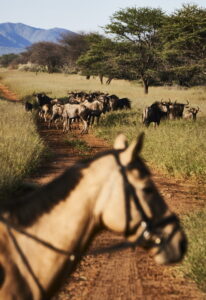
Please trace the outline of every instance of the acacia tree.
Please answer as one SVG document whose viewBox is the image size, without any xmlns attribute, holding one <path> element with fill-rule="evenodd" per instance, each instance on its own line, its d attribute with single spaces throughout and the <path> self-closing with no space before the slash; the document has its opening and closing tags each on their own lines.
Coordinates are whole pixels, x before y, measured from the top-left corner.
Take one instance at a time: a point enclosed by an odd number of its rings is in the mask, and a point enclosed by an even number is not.
<svg viewBox="0 0 206 300">
<path fill-rule="evenodd" d="M 62 37 L 60 40 L 60 42 L 65 49 L 65 60 L 66 64 L 68 64 L 70 68 L 76 68 L 76 63 L 79 57 L 88 50 L 88 47 L 87 34 L 83 33 L 81 33 L 73 35 L 67 33 L 62 35 Z"/>
<path fill-rule="evenodd" d="M 181 9 L 177 10 L 167 18 L 161 30 L 161 36 L 164 48 L 163 54 L 168 71 L 171 73 L 173 78 L 177 80 L 180 85 L 189 85 L 194 79 L 198 77 L 198 81 L 203 80 L 206 62 L 206 9 L 200 8 L 196 5 L 183 5 Z M 201 79 L 200 78 L 201 73 L 203 75 Z"/>
<path fill-rule="evenodd" d="M 117 44 L 110 39 L 96 33 L 92 33 L 94 34 L 90 34 L 86 37 L 88 44 L 88 50 L 84 54 L 80 56 L 77 62 L 78 66 L 80 67 L 83 74 L 89 77 L 89 76 L 94 75 L 99 76 L 101 83 L 103 83 L 103 77 L 108 77 L 107 83 L 110 83 L 113 78 L 120 78 L 120 72 L 117 60 Z"/>
<path fill-rule="evenodd" d="M 59 68 L 64 65 L 65 57 L 65 51 L 64 47 L 52 42 L 40 42 L 34 44 L 29 47 L 28 48 L 28 60 L 32 62 L 48 68 L 48 72 L 51 73 L 55 72 Z"/>
<path fill-rule="evenodd" d="M 105 26 L 105 32 L 114 35 L 117 41 L 127 43 L 129 50 L 123 54 L 125 61 L 121 63 L 130 68 L 130 73 L 134 74 L 137 79 L 141 79 L 143 83 L 145 93 L 148 93 L 149 86 L 154 75 L 160 67 L 161 63 L 161 57 L 160 55 L 161 45 L 159 37 L 159 31 L 162 26 L 165 16 L 161 9 L 143 8 L 127 8 L 117 11 L 111 18 L 111 23 Z"/>
</svg>

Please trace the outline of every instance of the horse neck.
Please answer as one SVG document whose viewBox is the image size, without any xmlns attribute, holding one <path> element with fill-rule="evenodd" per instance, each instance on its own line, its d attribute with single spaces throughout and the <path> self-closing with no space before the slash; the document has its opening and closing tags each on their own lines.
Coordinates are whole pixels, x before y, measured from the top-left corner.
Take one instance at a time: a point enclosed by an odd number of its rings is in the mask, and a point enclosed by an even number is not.
<svg viewBox="0 0 206 300">
<path fill-rule="evenodd" d="M 25 230 L 43 240 L 48 242 L 57 247 L 69 252 L 78 251 L 82 251 L 86 245 L 95 229 L 99 226 L 99 216 L 95 216 L 94 212 L 94 208 L 104 183 L 111 172 L 111 168 L 105 168 L 105 163 L 108 159 L 100 158 L 98 162 L 94 161 L 89 167 L 81 170 L 81 178 L 78 184 L 73 187 L 71 191 L 63 192 L 66 194 L 65 198 L 60 201 L 56 204 L 51 206 L 51 209 L 39 216 L 35 222 L 31 225 L 23 227 Z M 31 199 L 37 202 L 37 206 L 48 200 L 48 190 L 52 190 L 52 194 L 59 193 L 61 184 L 65 185 L 69 179 L 67 172 L 56 181 L 47 186 L 43 192 L 38 194 L 38 202 L 35 198 L 35 194 L 33 195 L 34 199 Z M 20 234 L 18 238 L 23 239 L 25 243 L 30 243 L 30 239 Z M 34 209 L 32 206 L 32 201 L 30 206 L 28 203 L 26 210 L 32 213 Z M 39 247 L 38 243 L 34 244 L 34 246 Z M 98 176 L 94 176 L 94 174 L 98 174 Z M 22 209 L 22 213 L 24 213 L 24 209 Z"/>
<path fill-rule="evenodd" d="M 35 222 L 28 226 L 22 226 L 23 230 L 32 235 L 33 235 L 59 249 L 73 255 L 78 258 L 80 256 L 91 239 L 95 230 L 99 228 L 99 216 L 94 216 L 94 208 L 103 187 L 103 183 L 109 175 L 111 169 L 106 167 L 106 172 L 101 172 L 105 164 L 105 159 L 99 159 L 103 161 L 99 164 L 94 162 L 87 168 L 81 170 L 81 180 L 72 190 L 68 192 L 66 197 L 51 208 L 51 210 L 39 216 Z M 34 274 L 38 274 L 38 279 L 45 290 L 50 289 L 51 287 L 65 268 L 66 261 L 68 261 L 68 256 L 63 255 L 22 234 L 12 230 L 14 236 L 19 246 L 24 254 L 28 259 Z M 11 249 L 14 259 L 18 266 L 20 271 L 27 279 L 30 286 L 32 286 L 33 293 L 39 295 L 39 288 L 34 284 L 34 280 L 26 267 L 19 254 L 17 248 L 13 245 Z M 70 261 L 66 268 L 68 276 L 71 271 L 75 262 Z M 45 201 L 47 190 L 42 194 L 38 194 L 39 198 L 37 202 Z M 67 174 L 65 174 L 58 180 L 65 181 L 68 179 Z M 59 187 L 57 190 L 53 187 L 52 193 L 59 193 Z M 32 205 L 28 204 L 26 210 L 33 209 Z M 98 168 L 99 176 L 93 176 L 95 175 Z M 58 182 L 53 181 L 56 187 Z M 47 188 L 51 189 L 51 183 Z"/>
</svg>

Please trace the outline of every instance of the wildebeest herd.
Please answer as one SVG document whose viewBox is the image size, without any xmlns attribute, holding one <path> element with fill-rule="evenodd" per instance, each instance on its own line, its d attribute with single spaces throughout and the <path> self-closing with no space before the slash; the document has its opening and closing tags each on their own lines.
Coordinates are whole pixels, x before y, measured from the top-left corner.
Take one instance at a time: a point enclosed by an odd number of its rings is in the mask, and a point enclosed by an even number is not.
<svg viewBox="0 0 206 300">
<path fill-rule="evenodd" d="M 44 93 L 35 94 L 37 103 L 39 110 L 39 116 L 47 122 L 48 120 L 48 127 L 51 127 L 52 122 L 54 122 L 58 128 L 58 122 L 61 121 L 63 125 L 63 132 L 67 132 L 71 130 L 71 123 L 77 121 L 81 120 L 83 124 L 83 128 L 81 133 L 87 133 L 90 125 L 94 124 L 96 118 L 97 125 L 99 122 L 100 116 L 106 112 L 124 109 L 131 109 L 131 101 L 127 98 L 120 98 L 115 95 L 111 95 L 99 92 L 85 93 L 87 92 L 69 92 L 68 98 L 64 99 L 55 99 L 51 98 Z M 29 111 L 33 109 L 33 105 L 26 101 L 25 106 L 26 111 Z"/>
<path fill-rule="evenodd" d="M 148 127 L 152 121 L 155 125 L 159 125 L 161 120 L 166 119 L 171 120 L 184 118 L 185 119 L 189 119 L 196 120 L 197 113 L 200 111 L 199 107 L 195 108 L 190 106 L 189 101 L 186 102 L 188 103 L 179 103 L 176 101 L 172 102 L 171 100 L 167 101 L 162 101 L 162 99 L 159 103 L 159 101 L 154 102 L 151 106 L 146 107 L 143 112 L 142 117 L 143 124 Z"/>
<path fill-rule="evenodd" d="M 82 91 L 80 92 L 69 92 L 67 98 L 61 99 L 55 99 L 51 98 L 44 93 L 35 94 L 37 104 L 39 111 L 39 116 L 44 119 L 45 122 L 48 122 L 49 129 L 54 122 L 58 129 L 58 123 L 62 123 L 63 132 L 71 131 L 71 124 L 74 122 L 80 121 L 84 124 L 81 133 L 87 133 L 90 125 L 93 125 L 96 119 L 97 125 L 102 114 L 111 111 L 126 109 L 131 109 L 131 101 L 127 98 L 120 98 L 115 95 L 111 95 L 100 92 L 95 92 L 87 93 Z M 176 101 L 172 102 L 170 99 L 167 101 L 155 101 L 152 105 L 148 106 L 143 110 L 142 117 L 142 123 L 147 127 L 154 122 L 155 126 L 159 125 L 161 120 L 188 119 L 196 120 L 197 113 L 200 111 L 199 107 L 195 108 L 195 107 L 190 106 L 188 99 L 186 103 L 180 103 Z M 33 109 L 33 105 L 27 101 L 25 104 L 25 108 L 28 112 Z"/>
</svg>

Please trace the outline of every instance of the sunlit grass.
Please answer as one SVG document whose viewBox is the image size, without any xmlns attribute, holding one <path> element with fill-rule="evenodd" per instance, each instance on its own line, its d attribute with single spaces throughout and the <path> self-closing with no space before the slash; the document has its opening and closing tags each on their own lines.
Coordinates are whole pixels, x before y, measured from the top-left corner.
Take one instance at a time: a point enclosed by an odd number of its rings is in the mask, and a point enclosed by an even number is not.
<svg viewBox="0 0 206 300">
<path fill-rule="evenodd" d="M 185 228 L 189 243 L 188 248 L 188 252 L 182 264 L 178 268 L 185 276 L 189 277 L 196 282 L 196 283 L 201 290 L 206 293 L 206 247 L 206 209 L 196 212 L 191 213 L 191 214 L 184 217 L 182 221 Z"/>
<path fill-rule="evenodd" d="M 121 132 L 125 134 L 130 141 L 137 138 L 138 134 L 143 131 L 145 132 L 145 143 L 142 155 L 149 163 L 165 172 L 175 176 L 200 180 L 206 182 L 206 162 L 205 158 L 206 152 L 206 133 L 205 129 L 206 125 L 206 119 L 202 118 L 199 119 L 195 122 L 186 120 L 168 121 L 162 122 L 158 129 L 151 126 L 149 128 L 145 128 L 140 121 L 140 113 L 134 111 L 113 112 L 106 115 L 101 121 L 101 126 L 96 127 L 95 130 L 96 134 L 101 137 L 106 139 L 111 144 L 112 144 L 117 134 Z"/>
<path fill-rule="evenodd" d="M 45 147 L 37 132 L 34 120 L 31 114 L 26 113 L 22 105 L 19 104 L 9 103 L 5 101 L 0 101 L 0 164 L 1 168 L 0 177 L 0 196 L 5 197 L 18 187 L 18 186 L 22 181 L 38 164 L 42 155 L 42 153 Z"/>
<path fill-rule="evenodd" d="M 110 85 L 101 84 L 98 77 L 91 77 L 89 81 L 83 76 L 78 75 L 54 74 L 40 73 L 36 74 L 31 72 L 22 72 L 14 70 L 8 71 L 1 69 L 0 76 L 2 78 L 2 82 L 7 85 L 22 98 L 28 95 L 39 92 L 45 92 L 51 97 L 66 97 L 68 91 L 84 91 L 88 92 L 93 91 L 100 91 L 111 94 L 115 94 L 121 97 L 126 97 L 132 100 L 133 107 L 142 109 L 144 107 L 160 99 L 166 100 L 170 99 L 174 102 L 176 100 L 185 104 L 188 99 L 192 105 L 200 107 L 201 111 L 198 116 L 206 115 L 206 87 L 198 87 L 189 89 L 185 89 L 176 87 L 149 87 L 149 95 L 145 95 L 143 88 L 139 82 L 131 82 L 124 80 L 113 80 Z"/>
<path fill-rule="evenodd" d="M 79 155 L 84 156 L 91 154 L 91 152 L 92 148 L 83 140 L 79 139 L 73 139 L 69 138 L 71 139 L 67 139 L 66 138 L 65 143 L 72 148 L 77 150 L 79 154 Z"/>
</svg>

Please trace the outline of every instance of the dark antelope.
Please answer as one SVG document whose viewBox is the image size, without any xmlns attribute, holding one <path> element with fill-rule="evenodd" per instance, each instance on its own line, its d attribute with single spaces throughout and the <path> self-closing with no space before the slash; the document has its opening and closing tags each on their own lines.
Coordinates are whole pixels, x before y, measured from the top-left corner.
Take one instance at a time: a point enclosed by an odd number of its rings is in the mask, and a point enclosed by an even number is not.
<svg viewBox="0 0 206 300">
<path fill-rule="evenodd" d="M 114 145 L 114 149 L 100 154 L 93 158 L 79 162 L 65 171 L 62 175 L 46 185 L 36 190 L 27 196 L 6 208 L 0 217 L 0 299 L 11 300 L 50 299 L 58 289 L 64 277 L 71 273 L 89 244 L 93 236 L 103 228 L 123 235 L 126 239 L 125 245 L 143 247 L 149 251 L 157 263 L 164 264 L 178 262 L 183 258 L 186 250 L 186 238 L 176 215 L 171 212 L 156 187 L 151 177 L 151 173 L 139 155 L 143 141 L 143 135 L 129 146 L 124 136 L 119 134 Z"/>
</svg>

